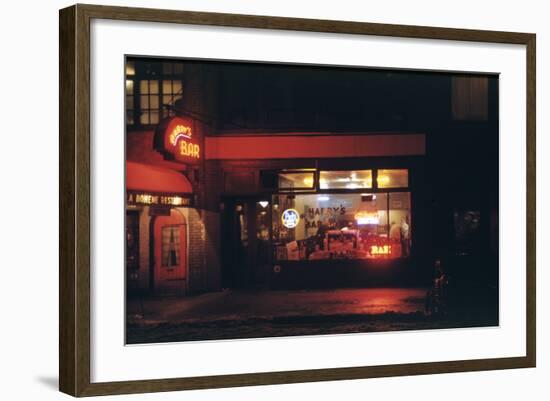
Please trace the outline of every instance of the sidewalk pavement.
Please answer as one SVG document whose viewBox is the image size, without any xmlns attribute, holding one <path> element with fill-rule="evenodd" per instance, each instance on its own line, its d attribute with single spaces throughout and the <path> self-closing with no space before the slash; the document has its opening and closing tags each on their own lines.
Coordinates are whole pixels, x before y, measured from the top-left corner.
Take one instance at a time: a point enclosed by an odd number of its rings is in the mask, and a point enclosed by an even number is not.
<svg viewBox="0 0 550 401">
<path fill-rule="evenodd" d="M 392 313 L 400 314 L 423 313 L 427 288 L 368 288 L 364 289 L 350 289 L 283 291 L 247 291 L 227 290 L 186 297 L 174 297 L 134 299 L 128 301 L 127 306 L 128 324 L 146 325 L 190 323 L 207 323 L 225 321 L 267 320 L 285 318 L 329 317 L 363 315 L 378 315 Z"/>
</svg>

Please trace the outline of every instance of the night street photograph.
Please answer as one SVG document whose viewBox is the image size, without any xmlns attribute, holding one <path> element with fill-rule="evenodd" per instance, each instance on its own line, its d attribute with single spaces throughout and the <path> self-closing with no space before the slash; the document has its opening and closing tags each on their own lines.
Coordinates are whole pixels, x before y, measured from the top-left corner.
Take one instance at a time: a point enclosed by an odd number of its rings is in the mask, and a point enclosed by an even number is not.
<svg viewBox="0 0 550 401">
<path fill-rule="evenodd" d="M 362 67 L 127 56 L 125 64 L 126 178 L 125 253 L 126 309 L 126 344 L 135 344 L 420 330 L 454 329 L 499 326 L 499 76 L 494 74 L 382 69 Z"/>
</svg>

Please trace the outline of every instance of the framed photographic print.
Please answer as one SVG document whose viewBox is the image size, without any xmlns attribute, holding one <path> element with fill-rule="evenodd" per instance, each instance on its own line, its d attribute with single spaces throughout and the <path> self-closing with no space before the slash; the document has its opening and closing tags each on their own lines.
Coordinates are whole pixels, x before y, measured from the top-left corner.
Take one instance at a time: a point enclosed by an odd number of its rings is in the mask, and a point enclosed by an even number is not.
<svg viewBox="0 0 550 401">
<path fill-rule="evenodd" d="M 536 361 L 535 272 L 535 34 L 83 5 L 60 10 L 60 391 L 76 396 L 84 396 L 533 367 Z"/>
</svg>

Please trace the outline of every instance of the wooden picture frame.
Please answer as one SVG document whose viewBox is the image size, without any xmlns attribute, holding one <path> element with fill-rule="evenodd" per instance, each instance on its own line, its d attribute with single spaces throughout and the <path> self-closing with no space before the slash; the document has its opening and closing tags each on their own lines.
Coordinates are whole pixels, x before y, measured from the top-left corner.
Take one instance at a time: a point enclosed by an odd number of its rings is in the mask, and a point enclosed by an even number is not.
<svg viewBox="0 0 550 401">
<path fill-rule="evenodd" d="M 536 38 L 534 34 L 353 22 L 163 10 L 86 5 L 77 5 L 61 10 L 59 19 L 60 35 L 60 176 L 59 204 L 60 218 L 60 277 L 59 308 L 60 312 L 59 341 L 59 387 L 62 392 L 75 396 L 83 396 L 197 389 L 368 378 L 533 367 L 536 363 L 536 313 L 535 242 L 536 238 L 535 183 L 535 58 Z M 90 209 L 90 20 L 102 19 L 200 25 L 399 37 L 526 45 L 527 105 L 526 131 L 527 135 L 527 201 L 526 317 L 526 356 L 513 357 L 358 367 L 352 367 L 226 375 L 92 383 L 90 379 L 91 345 L 90 322 Z"/>
</svg>

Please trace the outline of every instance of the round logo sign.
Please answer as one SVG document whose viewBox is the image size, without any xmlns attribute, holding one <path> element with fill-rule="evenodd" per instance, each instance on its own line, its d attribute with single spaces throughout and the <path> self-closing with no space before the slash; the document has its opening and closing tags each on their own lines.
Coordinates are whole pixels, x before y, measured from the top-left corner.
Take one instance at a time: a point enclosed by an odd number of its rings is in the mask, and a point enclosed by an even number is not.
<svg viewBox="0 0 550 401">
<path fill-rule="evenodd" d="M 300 217 L 298 212 L 294 209 L 286 209 L 282 214 L 282 224 L 287 228 L 295 228 L 298 224 L 300 220 Z"/>
</svg>

